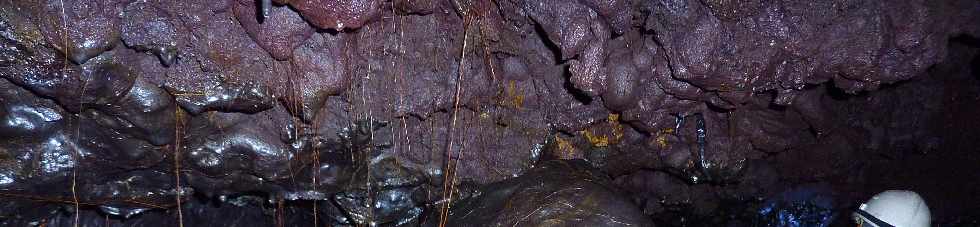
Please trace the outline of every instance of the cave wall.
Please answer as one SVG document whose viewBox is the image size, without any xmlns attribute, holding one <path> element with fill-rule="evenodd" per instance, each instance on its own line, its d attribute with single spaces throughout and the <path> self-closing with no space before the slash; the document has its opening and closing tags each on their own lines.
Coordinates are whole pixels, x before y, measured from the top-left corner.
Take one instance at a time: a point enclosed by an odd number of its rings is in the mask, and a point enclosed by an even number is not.
<svg viewBox="0 0 980 227">
<path fill-rule="evenodd" d="M 980 37 L 980 4 L 973 1 L 895 1 L 497 0 L 412 1 L 396 0 L 218 0 L 155 1 L 135 0 L 7 0 L 0 2 L 0 107 L 0 197 L 0 220 L 10 224 L 52 220 L 51 225 L 70 225 L 64 217 L 76 207 L 91 225 L 137 217 L 124 224 L 171 222 L 176 215 L 203 226 L 207 215 L 230 219 L 250 213 L 293 217 L 261 224 L 303 223 L 308 217 L 333 224 L 420 223 L 436 215 L 448 196 L 483 198 L 463 185 L 484 185 L 516 178 L 547 160 L 583 159 L 612 178 L 609 182 L 640 195 L 663 195 L 671 198 L 653 205 L 649 196 L 631 196 L 649 216 L 671 203 L 699 204 L 679 192 L 652 188 L 674 185 L 689 196 L 728 190 L 739 199 L 771 195 L 778 181 L 803 182 L 846 174 L 868 153 L 895 155 L 942 150 L 945 137 L 930 125 L 933 115 L 944 111 L 945 83 L 927 78 L 936 64 L 951 65 L 948 74 L 970 74 L 957 59 L 974 59 L 975 47 L 950 45 L 951 37 Z M 214 210 L 213 201 L 240 205 L 223 214 Z M 319 214 L 298 214 L 312 206 Z M 699 206 L 703 215 L 715 211 Z M 386 207 L 370 208 L 373 201 Z M 895 88 L 914 83 L 924 86 Z"/>
</svg>

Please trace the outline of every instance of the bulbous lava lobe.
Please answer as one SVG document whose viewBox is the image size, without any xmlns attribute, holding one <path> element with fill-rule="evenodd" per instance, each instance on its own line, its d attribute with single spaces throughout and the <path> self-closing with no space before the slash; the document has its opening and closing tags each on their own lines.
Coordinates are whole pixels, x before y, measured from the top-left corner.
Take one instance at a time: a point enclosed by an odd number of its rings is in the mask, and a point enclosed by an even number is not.
<svg viewBox="0 0 980 227">
<path fill-rule="evenodd" d="M 492 226 L 517 226 L 521 225 L 536 226 L 548 225 L 571 226 L 654 226 L 653 222 L 646 216 L 626 197 L 622 197 L 617 188 L 608 185 L 613 181 L 604 174 L 597 172 L 582 160 L 552 160 L 543 162 L 523 175 L 491 185 L 488 190 L 477 197 L 466 200 L 452 207 L 452 213 L 461 215 L 451 215 L 447 221 L 447 226 L 463 226 L 467 223 L 480 223 Z M 433 222 L 424 226 L 435 226 Z M 432 218 L 430 222 L 439 221 Z"/>
<path fill-rule="evenodd" d="M 286 92 L 280 92 L 283 103 L 293 114 L 299 116 L 306 121 L 311 121 L 323 106 L 327 97 L 340 94 L 349 87 L 351 79 L 351 56 L 348 51 L 351 47 L 351 35 L 343 34 L 334 35 L 328 34 L 316 34 L 309 40 L 295 51 L 295 56 L 291 62 L 292 72 L 288 75 L 288 81 L 281 80 L 287 78 L 283 77 L 277 81 L 282 85 L 278 87 Z"/>
<path fill-rule="evenodd" d="M 608 72 L 605 64 L 605 60 L 608 55 L 607 48 L 608 42 L 610 35 L 607 25 L 602 21 L 598 19 L 594 11 L 589 10 L 590 32 L 593 39 L 590 40 L 584 50 L 578 54 L 579 59 L 575 60 L 571 60 L 571 64 L 569 70 L 572 74 L 569 80 L 576 87 L 591 96 L 598 96 L 604 93 L 606 87 Z"/>
<path fill-rule="evenodd" d="M 560 49 L 560 57 L 563 61 L 569 59 L 580 53 L 588 45 L 590 40 L 595 39 L 594 34 L 590 31 L 592 24 L 590 15 L 595 13 L 586 7 L 572 1 L 556 0 L 544 0 L 542 1 L 523 1 L 519 7 L 523 8 L 531 19 L 536 23 L 547 36 L 550 41 Z"/>
<path fill-rule="evenodd" d="M 608 67 L 606 82 L 607 86 L 602 96 L 605 105 L 612 110 L 621 112 L 635 107 L 641 95 L 647 87 L 642 85 L 651 80 L 654 72 L 653 64 L 653 57 L 651 54 L 651 46 L 638 34 L 631 32 L 610 42 L 612 52 L 605 63 Z"/>
<path fill-rule="evenodd" d="M 112 63 L 106 63 L 86 72 L 90 79 L 86 80 L 81 88 L 82 104 L 87 108 L 91 108 L 114 118 L 110 121 L 100 121 L 102 126 L 120 131 L 156 145 L 163 145 L 171 143 L 174 138 L 174 114 L 176 106 L 173 101 L 173 97 L 163 89 L 143 79 L 138 72 L 128 67 Z M 101 59 L 92 61 L 103 61 Z"/>
<path fill-rule="evenodd" d="M 114 47 L 120 41 L 120 20 L 119 16 L 125 1 L 117 0 L 31 0 L 16 3 L 28 9 L 34 9 L 35 23 L 39 25 L 45 40 L 63 54 L 67 54 L 70 59 L 76 63 L 80 64 Z"/>
<path fill-rule="evenodd" d="M 201 116 L 195 117 L 189 121 L 187 127 L 200 129 L 189 133 L 192 137 L 187 138 L 186 145 L 189 149 L 185 157 L 188 167 L 199 171 L 208 177 L 219 178 L 239 173 L 244 173 L 257 176 L 267 180 L 280 180 L 290 175 L 289 171 L 284 171 L 280 166 L 288 165 L 296 160 L 295 150 L 291 149 L 280 137 L 284 127 L 273 124 L 286 122 L 258 121 L 257 119 L 266 118 L 270 116 L 285 117 L 285 112 L 281 109 L 276 109 L 256 114 L 224 113 L 217 113 L 212 116 Z"/>
<path fill-rule="evenodd" d="M 608 23 L 611 31 L 616 34 L 622 34 L 629 30 L 632 25 L 633 14 L 628 12 L 631 7 L 632 9 L 632 3 L 628 0 L 578 0 L 582 4 L 592 9 Z"/>
<path fill-rule="evenodd" d="M 165 66 L 173 65 L 177 59 L 177 27 L 171 19 L 171 15 L 159 6 L 157 2 L 151 2 L 137 1 L 125 7 L 121 32 L 121 39 L 127 46 L 140 51 L 149 51 L 155 54 L 159 58 L 161 63 Z"/>
<path fill-rule="evenodd" d="M 377 16 L 380 9 L 379 0 L 290 0 L 277 2 L 286 2 L 295 9 L 308 21 L 315 26 L 322 29 L 329 29 L 342 30 L 346 28 L 359 28 Z"/>
<path fill-rule="evenodd" d="M 299 14 L 287 7 L 272 7 L 269 11 L 269 16 L 259 21 L 258 10 L 254 0 L 237 0 L 238 4 L 234 4 L 233 9 L 235 15 L 238 21 L 252 39 L 275 59 L 281 61 L 291 58 L 294 50 L 301 45 L 313 34 L 314 30 Z"/>
</svg>

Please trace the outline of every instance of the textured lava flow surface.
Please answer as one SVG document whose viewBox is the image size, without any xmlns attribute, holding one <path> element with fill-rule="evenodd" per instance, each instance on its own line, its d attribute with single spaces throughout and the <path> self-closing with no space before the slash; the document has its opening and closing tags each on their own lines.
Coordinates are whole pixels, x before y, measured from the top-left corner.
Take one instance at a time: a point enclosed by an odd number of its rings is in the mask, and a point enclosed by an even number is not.
<svg viewBox="0 0 980 227">
<path fill-rule="evenodd" d="M 936 223 L 970 224 L 980 188 L 976 133 L 980 133 L 980 80 L 977 57 L 980 46 L 980 3 L 970 0 L 805 1 L 629 0 L 0 0 L 0 189 L 0 226 L 311 226 L 315 225 L 452 226 L 556 225 L 587 226 L 741 226 L 759 222 L 753 212 L 765 199 L 801 188 L 831 194 L 839 225 L 846 222 L 847 210 L 869 195 L 890 188 L 915 189 L 931 202 Z"/>
</svg>

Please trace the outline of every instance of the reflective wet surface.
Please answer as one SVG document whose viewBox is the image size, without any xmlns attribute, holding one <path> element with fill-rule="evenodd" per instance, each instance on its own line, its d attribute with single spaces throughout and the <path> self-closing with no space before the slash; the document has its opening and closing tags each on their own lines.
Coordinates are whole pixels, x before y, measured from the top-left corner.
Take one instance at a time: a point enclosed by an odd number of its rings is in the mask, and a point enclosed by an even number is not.
<svg viewBox="0 0 980 227">
<path fill-rule="evenodd" d="M 0 0 L 0 201 L 0 226 L 363 226 L 847 226 L 848 210 L 871 194 L 890 188 L 914 189 L 933 202 L 936 224 L 957 226 L 976 222 L 976 183 L 976 140 L 979 88 L 977 63 L 980 5 L 974 1 L 792 1 L 458 0 L 217 0 L 157 1 L 139 0 Z"/>
</svg>

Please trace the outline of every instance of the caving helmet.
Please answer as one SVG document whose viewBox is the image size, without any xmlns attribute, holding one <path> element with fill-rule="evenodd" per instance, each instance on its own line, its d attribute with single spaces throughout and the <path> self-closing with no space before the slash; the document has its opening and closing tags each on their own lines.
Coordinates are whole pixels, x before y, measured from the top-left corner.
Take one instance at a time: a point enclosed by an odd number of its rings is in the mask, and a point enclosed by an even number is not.
<svg viewBox="0 0 980 227">
<path fill-rule="evenodd" d="M 862 227 L 926 227 L 930 226 L 931 218 L 930 210 L 923 199 L 916 193 L 912 191 L 900 190 L 890 190 L 879 193 L 866 202 L 860 205 L 853 215 L 856 222 Z"/>
</svg>

